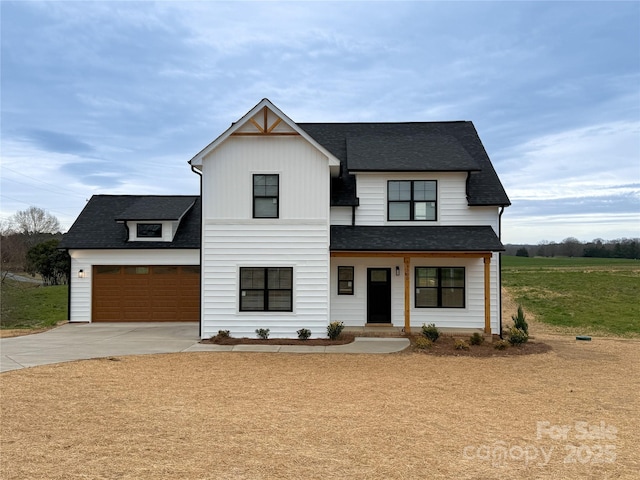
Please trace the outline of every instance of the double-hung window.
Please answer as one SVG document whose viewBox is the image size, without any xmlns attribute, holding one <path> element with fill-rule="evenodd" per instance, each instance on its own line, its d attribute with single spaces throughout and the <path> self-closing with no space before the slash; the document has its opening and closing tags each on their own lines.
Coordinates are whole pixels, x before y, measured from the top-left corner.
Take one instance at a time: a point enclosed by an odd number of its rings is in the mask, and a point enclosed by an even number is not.
<svg viewBox="0 0 640 480">
<path fill-rule="evenodd" d="M 437 209 L 437 182 L 434 180 L 425 181 L 421 180 L 416 180 L 408 181 L 388 181 L 388 221 L 435 221 Z"/>
<path fill-rule="evenodd" d="M 279 218 L 279 174 L 253 174 L 253 218 Z"/>
<path fill-rule="evenodd" d="M 338 266 L 338 295 L 354 295 L 354 266 Z"/>
<path fill-rule="evenodd" d="M 415 308 L 465 308 L 465 267 L 415 267 Z"/>
<path fill-rule="evenodd" d="M 240 311 L 281 311 L 292 312 L 293 271 L 292 267 L 240 267 Z"/>
</svg>

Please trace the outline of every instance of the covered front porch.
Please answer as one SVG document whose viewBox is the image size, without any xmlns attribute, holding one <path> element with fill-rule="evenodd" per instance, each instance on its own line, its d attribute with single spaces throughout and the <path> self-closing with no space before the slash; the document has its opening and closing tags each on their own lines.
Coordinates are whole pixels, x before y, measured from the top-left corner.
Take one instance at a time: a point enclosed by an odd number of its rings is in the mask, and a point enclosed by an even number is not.
<svg viewBox="0 0 640 480">
<path fill-rule="evenodd" d="M 499 250 L 503 248 L 491 227 L 332 227 L 331 262 L 331 321 L 343 321 L 347 328 L 365 327 L 369 330 L 381 327 L 397 329 L 410 333 L 425 324 L 435 323 L 437 327 L 446 331 L 480 331 L 486 334 L 500 334 Z M 482 249 L 470 250 L 469 236 L 473 245 Z M 465 239 L 462 246 L 456 238 Z"/>
</svg>

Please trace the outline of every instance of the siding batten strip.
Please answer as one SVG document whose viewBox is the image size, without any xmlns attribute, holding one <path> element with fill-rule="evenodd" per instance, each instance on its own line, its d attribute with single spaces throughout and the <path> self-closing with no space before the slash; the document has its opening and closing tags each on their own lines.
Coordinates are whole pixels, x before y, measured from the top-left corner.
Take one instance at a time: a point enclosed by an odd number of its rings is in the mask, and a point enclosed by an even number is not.
<svg viewBox="0 0 640 480">
<path fill-rule="evenodd" d="M 404 259 L 404 326 L 405 334 L 411 334 L 410 313 L 410 257 L 405 256 Z"/>
</svg>

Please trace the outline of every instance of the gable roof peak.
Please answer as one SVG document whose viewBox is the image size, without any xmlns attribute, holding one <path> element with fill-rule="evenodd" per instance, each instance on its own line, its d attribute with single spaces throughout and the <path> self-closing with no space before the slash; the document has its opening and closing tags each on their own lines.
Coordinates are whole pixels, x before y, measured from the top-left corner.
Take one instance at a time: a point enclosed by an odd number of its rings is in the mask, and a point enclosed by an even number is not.
<svg viewBox="0 0 640 480">
<path fill-rule="evenodd" d="M 302 137 L 328 158 L 330 167 L 340 167 L 340 161 L 322 145 L 315 140 L 277 107 L 267 98 L 263 98 L 259 103 L 237 121 L 232 123 L 230 127 L 189 161 L 190 166 L 198 168 L 202 166 L 203 159 L 231 136 L 236 135 L 296 135 Z"/>
</svg>

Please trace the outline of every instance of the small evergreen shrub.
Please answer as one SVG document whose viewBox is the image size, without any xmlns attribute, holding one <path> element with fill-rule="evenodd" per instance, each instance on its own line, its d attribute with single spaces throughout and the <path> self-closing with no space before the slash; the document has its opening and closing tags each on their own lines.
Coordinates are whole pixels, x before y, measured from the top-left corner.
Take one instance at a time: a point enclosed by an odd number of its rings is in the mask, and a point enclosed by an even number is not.
<svg viewBox="0 0 640 480">
<path fill-rule="evenodd" d="M 298 339 L 302 340 L 306 340 L 311 336 L 311 332 L 309 329 L 303 328 L 297 331 Z"/>
<path fill-rule="evenodd" d="M 508 341 L 511 345 L 516 346 L 522 345 L 528 341 L 528 337 L 527 333 L 522 330 L 515 327 L 510 327 Z"/>
<path fill-rule="evenodd" d="M 259 328 L 261 329 L 256 329 L 255 332 L 260 339 L 268 339 L 269 335 L 270 329 L 265 329 Z"/>
<path fill-rule="evenodd" d="M 469 345 L 465 340 L 461 339 L 456 339 L 454 344 L 454 348 L 457 350 L 469 350 Z"/>
<path fill-rule="evenodd" d="M 512 315 L 512 319 L 514 323 L 514 327 L 524 332 L 528 337 L 528 324 L 525 317 L 522 306 L 519 305 L 517 311 L 517 315 Z"/>
<path fill-rule="evenodd" d="M 480 345 L 484 342 L 484 338 L 480 333 L 476 332 L 471 335 L 471 336 L 469 340 L 470 345 Z"/>
<path fill-rule="evenodd" d="M 500 340 L 494 343 L 494 348 L 498 350 L 504 350 L 509 347 L 509 342 L 508 342 L 505 340 Z"/>
<path fill-rule="evenodd" d="M 230 338 L 230 331 L 228 330 L 219 330 L 217 336 L 219 338 Z"/>
<path fill-rule="evenodd" d="M 427 338 L 423 336 L 419 337 L 416 337 L 415 340 L 414 344 L 417 349 L 422 349 L 420 350 L 429 349 L 433 346 L 433 342 Z"/>
<path fill-rule="evenodd" d="M 434 323 L 427 325 L 423 324 L 422 329 L 422 335 L 433 342 L 437 341 L 440 335 L 440 333 L 436 327 Z"/>
<path fill-rule="evenodd" d="M 327 327 L 327 334 L 329 338 L 329 339 L 334 340 L 338 338 L 344 328 L 344 326 L 343 322 L 342 322 L 335 321 L 330 323 Z"/>
</svg>

